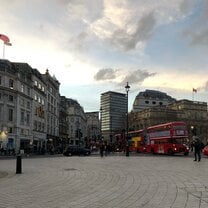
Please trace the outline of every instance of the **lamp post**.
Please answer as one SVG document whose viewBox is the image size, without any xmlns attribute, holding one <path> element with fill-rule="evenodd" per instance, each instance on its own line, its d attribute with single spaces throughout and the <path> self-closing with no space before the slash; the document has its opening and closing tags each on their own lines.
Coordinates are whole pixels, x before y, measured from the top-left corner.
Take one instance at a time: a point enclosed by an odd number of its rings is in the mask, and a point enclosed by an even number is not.
<svg viewBox="0 0 208 208">
<path fill-rule="evenodd" d="M 103 110 L 101 106 L 100 108 L 100 143 L 102 140 L 102 114 Z"/>
<path fill-rule="evenodd" d="M 129 155 L 129 151 L 128 136 L 128 131 L 129 127 L 128 116 L 128 94 L 130 87 L 127 81 L 126 87 L 125 85 L 127 99 L 127 103 L 126 116 L 126 154 L 127 158 Z"/>
</svg>

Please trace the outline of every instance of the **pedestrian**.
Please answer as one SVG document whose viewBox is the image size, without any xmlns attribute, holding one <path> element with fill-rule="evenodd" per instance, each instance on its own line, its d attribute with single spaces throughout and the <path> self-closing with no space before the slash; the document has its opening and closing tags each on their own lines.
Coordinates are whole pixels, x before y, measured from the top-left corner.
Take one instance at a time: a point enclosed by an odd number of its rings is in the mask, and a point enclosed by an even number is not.
<svg viewBox="0 0 208 208">
<path fill-rule="evenodd" d="M 199 163 L 201 159 L 201 155 L 202 145 L 200 139 L 197 137 L 196 137 L 193 144 L 194 150 L 194 154 L 195 158 L 194 161 L 197 161 L 197 159 Z"/>
</svg>

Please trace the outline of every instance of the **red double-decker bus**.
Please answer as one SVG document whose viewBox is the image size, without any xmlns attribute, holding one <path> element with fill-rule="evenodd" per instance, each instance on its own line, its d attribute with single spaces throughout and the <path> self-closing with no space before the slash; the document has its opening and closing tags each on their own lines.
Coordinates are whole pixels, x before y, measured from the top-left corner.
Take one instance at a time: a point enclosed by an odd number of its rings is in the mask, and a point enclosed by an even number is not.
<svg viewBox="0 0 208 208">
<path fill-rule="evenodd" d="M 129 149 L 131 152 L 146 153 L 161 154 L 165 154 L 172 155 L 178 153 L 183 153 L 184 155 L 188 155 L 189 151 L 188 142 L 188 135 L 187 126 L 185 122 L 177 121 L 173 121 L 175 122 L 171 122 L 153 126 L 147 127 L 149 128 L 133 131 L 128 132 L 129 142 Z"/>
<path fill-rule="evenodd" d="M 177 122 L 171 122 L 154 126 L 148 127 L 146 131 L 146 142 L 148 146 L 147 151 L 149 152 L 161 154 L 165 154 L 172 155 L 178 153 L 183 153 L 184 155 L 188 155 L 189 151 L 188 142 L 188 133 L 187 126 L 185 122 L 175 121 Z"/>
</svg>

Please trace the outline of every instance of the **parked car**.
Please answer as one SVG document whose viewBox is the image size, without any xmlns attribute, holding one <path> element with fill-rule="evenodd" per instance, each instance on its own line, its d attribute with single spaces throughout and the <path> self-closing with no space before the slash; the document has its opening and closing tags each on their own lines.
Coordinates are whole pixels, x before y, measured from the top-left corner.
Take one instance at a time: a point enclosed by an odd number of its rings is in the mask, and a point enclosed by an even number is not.
<svg viewBox="0 0 208 208">
<path fill-rule="evenodd" d="M 202 151 L 203 154 L 207 156 L 208 156 L 208 145 L 204 147 Z"/>
<path fill-rule="evenodd" d="M 82 146 L 69 146 L 64 150 L 63 155 L 66 156 L 79 155 L 83 155 L 87 156 L 91 154 L 91 150 Z"/>
</svg>

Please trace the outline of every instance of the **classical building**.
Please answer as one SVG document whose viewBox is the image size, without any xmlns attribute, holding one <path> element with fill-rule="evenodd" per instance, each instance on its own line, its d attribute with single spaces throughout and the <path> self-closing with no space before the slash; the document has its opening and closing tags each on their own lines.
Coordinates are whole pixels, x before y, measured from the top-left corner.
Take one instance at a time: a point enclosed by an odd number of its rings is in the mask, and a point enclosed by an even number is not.
<svg viewBox="0 0 208 208">
<path fill-rule="evenodd" d="M 67 110 L 67 98 L 64 96 L 60 96 L 60 100 L 59 113 L 59 135 L 62 142 L 63 150 L 69 143 L 69 139 L 70 141 L 68 126 L 69 126 L 67 121 L 68 117 Z"/>
<path fill-rule="evenodd" d="M 13 150 L 18 153 L 20 149 L 29 149 L 29 146 L 33 140 L 33 134 L 32 111 L 33 102 L 32 93 L 33 86 L 32 83 L 32 68 L 27 64 L 23 64 L 19 65 L 15 63 L 12 63 L 7 60 L 0 60 L 0 138 L 1 148 L 9 151 Z"/>
<path fill-rule="evenodd" d="M 46 116 L 46 122 L 47 128 L 46 126 L 47 138 L 47 145 L 49 149 L 52 144 L 55 148 L 56 147 L 62 144 L 59 138 L 59 111 L 60 95 L 59 88 L 60 84 L 58 80 L 57 80 L 54 75 L 53 77 L 49 74 L 49 70 L 47 69 L 45 73 L 46 74 L 42 74 L 43 79 L 46 84 L 47 111 Z"/>
<path fill-rule="evenodd" d="M 87 119 L 83 108 L 76 100 L 64 97 L 65 96 L 61 96 L 62 104 L 63 105 L 65 105 L 67 111 L 65 116 L 67 116 L 66 120 L 67 120 L 68 137 L 70 141 L 69 140 L 70 144 L 77 145 L 83 145 L 84 143 L 84 139 L 87 135 Z"/>
<path fill-rule="evenodd" d="M 95 141 L 93 142 L 98 142 L 100 139 L 100 129 L 99 112 L 97 111 L 95 112 L 87 112 L 85 113 L 87 120 L 87 141 L 90 142 Z"/>
<path fill-rule="evenodd" d="M 32 69 L 32 81 L 33 85 L 32 92 L 33 101 L 32 112 L 33 134 L 33 139 L 31 143 L 32 143 L 33 147 L 33 152 L 39 152 L 39 153 L 44 149 L 45 151 L 47 142 L 46 133 L 46 128 L 47 104 L 47 100 L 46 95 L 47 91 L 46 84 L 43 79 L 41 73 L 36 69 Z"/>
<path fill-rule="evenodd" d="M 175 99 L 163 92 L 158 91 L 154 90 L 146 90 L 143 92 L 139 92 L 139 93 L 136 97 L 133 104 L 133 112 L 137 112 L 142 110 L 144 109 L 151 108 L 157 106 L 166 106 L 166 105 L 175 101 Z"/>
<path fill-rule="evenodd" d="M 116 132 L 119 132 L 122 128 L 123 130 L 126 128 L 126 124 L 127 104 L 127 99 L 126 94 L 116 92 L 108 91 L 109 92 L 102 93 L 101 96 L 100 108 L 101 118 L 101 131 L 103 139 L 107 141 L 112 142 L 113 136 Z"/>
</svg>

